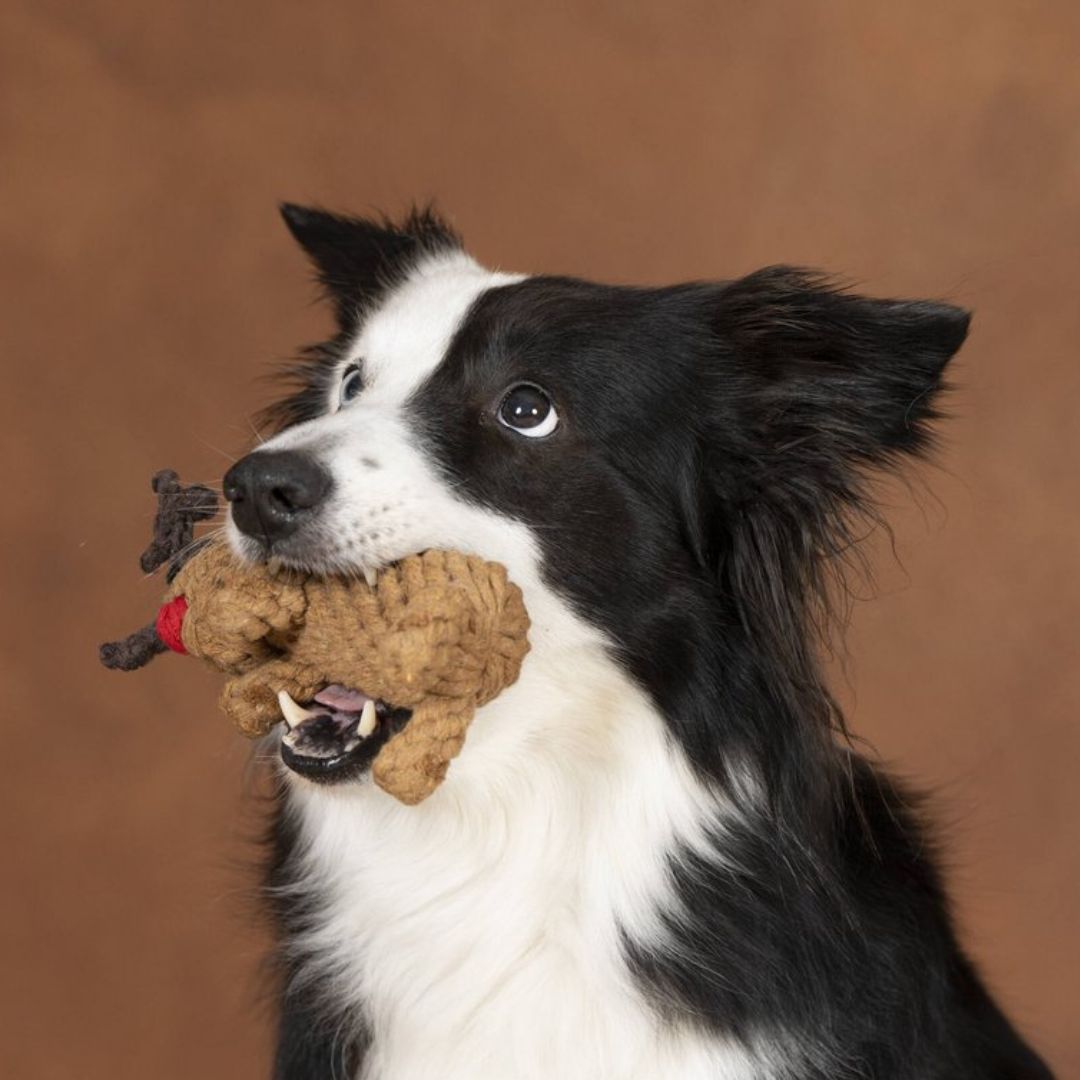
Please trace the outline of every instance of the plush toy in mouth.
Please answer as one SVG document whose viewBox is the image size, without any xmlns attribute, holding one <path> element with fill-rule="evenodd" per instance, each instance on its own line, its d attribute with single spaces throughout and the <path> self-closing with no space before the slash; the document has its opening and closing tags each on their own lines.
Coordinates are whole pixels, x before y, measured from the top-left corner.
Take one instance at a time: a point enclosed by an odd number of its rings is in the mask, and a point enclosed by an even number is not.
<svg viewBox="0 0 1080 1080">
<path fill-rule="evenodd" d="M 376 784 L 406 804 L 416 804 L 433 792 L 460 751 L 474 712 L 517 679 L 528 645 L 529 620 L 520 591 L 501 565 L 451 551 L 426 551 L 384 568 L 372 580 L 310 575 L 264 563 L 241 562 L 220 539 L 194 540 L 195 522 L 213 517 L 218 499 L 208 488 L 182 488 L 174 472 L 157 473 L 152 486 L 160 499 L 152 543 L 140 561 L 147 573 L 168 562 L 168 591 L 154 623 L 119 641 L 101 646 L 101 661 L 109 668 L 132 671 L 167 649 L 200 657 L 229 676 L 220 705 L 244 735 L 257 738 L 283 721 L 282 760 L 294 771 L 316 781 L 348 780 L 370 767 Z"/>
</svg>

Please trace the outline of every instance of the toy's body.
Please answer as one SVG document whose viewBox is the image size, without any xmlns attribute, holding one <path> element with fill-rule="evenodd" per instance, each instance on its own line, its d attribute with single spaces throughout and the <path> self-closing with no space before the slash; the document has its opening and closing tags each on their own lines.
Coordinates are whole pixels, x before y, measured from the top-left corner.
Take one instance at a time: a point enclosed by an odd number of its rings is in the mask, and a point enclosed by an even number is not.
<svg viewBox="0 0 1080 1080">
<path fill-rule="evenodd" d="M 109 667 L 136 668 L 166 647 L 200 657 L 231 677 L 220 703 L 241 732 L 253 738 L 267 733 L 284 718 L 289 728 L 284 748 L 298 770 L 317 778 L 321 771 L 370 762 L 376 783 L 405 803 L 418 803 L 437 787 L 462 745 L 475 710 L 516 680 L 527 646 L 528 619 L 520 592 L 500 565 L 452 552 L 430 551 L 383 569 L 372 586 L 360 579 L 313 577 L 238 560 L 223 542 L 208 541 L 171 571 L 169 588 L 155 624 L 121 643 L 103 647 L 103 660 Z M 173 547 L 191 545 L 191 529 L 174 529 Z M 170 513 L 164 494 L 155 532 Z M 167 495 L 186 494 L 173 483 Z M 167 546 L 157 564 L 171 555 Z"/>
</svg>

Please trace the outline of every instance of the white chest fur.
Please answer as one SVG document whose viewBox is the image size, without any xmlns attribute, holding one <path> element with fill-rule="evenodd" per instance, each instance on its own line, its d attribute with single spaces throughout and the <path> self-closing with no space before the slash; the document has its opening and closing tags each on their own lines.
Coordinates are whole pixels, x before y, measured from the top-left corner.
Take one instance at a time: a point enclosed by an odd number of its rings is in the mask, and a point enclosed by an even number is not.
<svg viewBox="0 0 1080 1080">
<path fill-rule="evenodd" d="M 443 787 L 418 807 L 404 807 L 371 784 L 327 789 L 296 782 L 289 801 L 301 824 L 306 874 L 326 899 L 318 927 L 303 944 L 320 974 L 329 976 L 336 1003 L 363 1015 L 374 1039 L 362 1080 L 475 1080 L 479 1078 L 589 1080 L 761 1077 L 742 1049 L 659 1024 L 634 986 L 620 952 L 620 933 L 650 943 L 663 933 L 656 913 L 671 903 L 665 876 L 665 855 L 679 839 L 694 841 L 710 801 L 667 740 L 661 720 L 600 647 L 567 652 L 536 648 L 518 683 L 477 715 L 466 748 Z"/>
</svg>

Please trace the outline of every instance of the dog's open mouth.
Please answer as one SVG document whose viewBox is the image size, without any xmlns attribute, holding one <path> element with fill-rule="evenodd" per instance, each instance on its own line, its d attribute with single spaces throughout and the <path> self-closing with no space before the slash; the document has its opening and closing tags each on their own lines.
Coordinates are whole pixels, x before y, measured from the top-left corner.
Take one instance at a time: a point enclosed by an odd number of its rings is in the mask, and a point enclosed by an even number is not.
<svg viewBox="0 0 1080 1080">
<path fill-rule="evenodd" d="M 278 697 L 287 730 L 281 741 L 281 754 L 284 764 L 299 775 L 318 782 L 335 783 L 353 778 L 368 768 L 387 741 L 405 726 L 412 712 L 372 698 L 359 691 L 332 683 L 319 691 L 310 702 L 301 704 L 294 701 L 286 691 L 280 691 Z"/>
</svg>

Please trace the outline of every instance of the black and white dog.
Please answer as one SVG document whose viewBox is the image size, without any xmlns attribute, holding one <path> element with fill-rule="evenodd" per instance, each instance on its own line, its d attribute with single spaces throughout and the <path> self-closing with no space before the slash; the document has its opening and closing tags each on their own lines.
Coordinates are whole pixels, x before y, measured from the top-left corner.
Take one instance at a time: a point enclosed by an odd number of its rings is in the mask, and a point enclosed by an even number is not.
<svg viewBox="0 0 1080 1080">
<path fill-rule="evenodd" d="M 870 513 L 864 475 L 924 449 L 944 366 L 966 338 L 968 314 L 946 304 L 869 299 L 839 291 L 814 274 L 778 266 L 730 282 L 637 288 L 487 271 L 465 253 L 455 233 L 428 211 L 394 226 L 286 205 L 284 219 L 313 262 L 336 311 L 339 332 L 298 364 L 296 391 L 274 411 L 280 432 L 226 476 L 230 539 L 240 553 L 325 572 L 366 573 L 425 548 L 455 548 L 502 562 L 523 590 L 533 623 L 532 648 L 517 683 L 480 711 L 443 787 L 419 806 L 400 805 L 355 768 L 356 715 L 341 694 L 327 705 L 343 735 L 339 783 L 318 784 L 286 770 L 270 877 L 284 981 L 276 1077 L 379 1080 L 1009 1080 L 1050 1076 L 991 1000 L 954 936 L 939 876 L 911 798 L 849 747 L 815 654 L 832 572 L 856 537 L 853 521 Z"/>
</svg>

